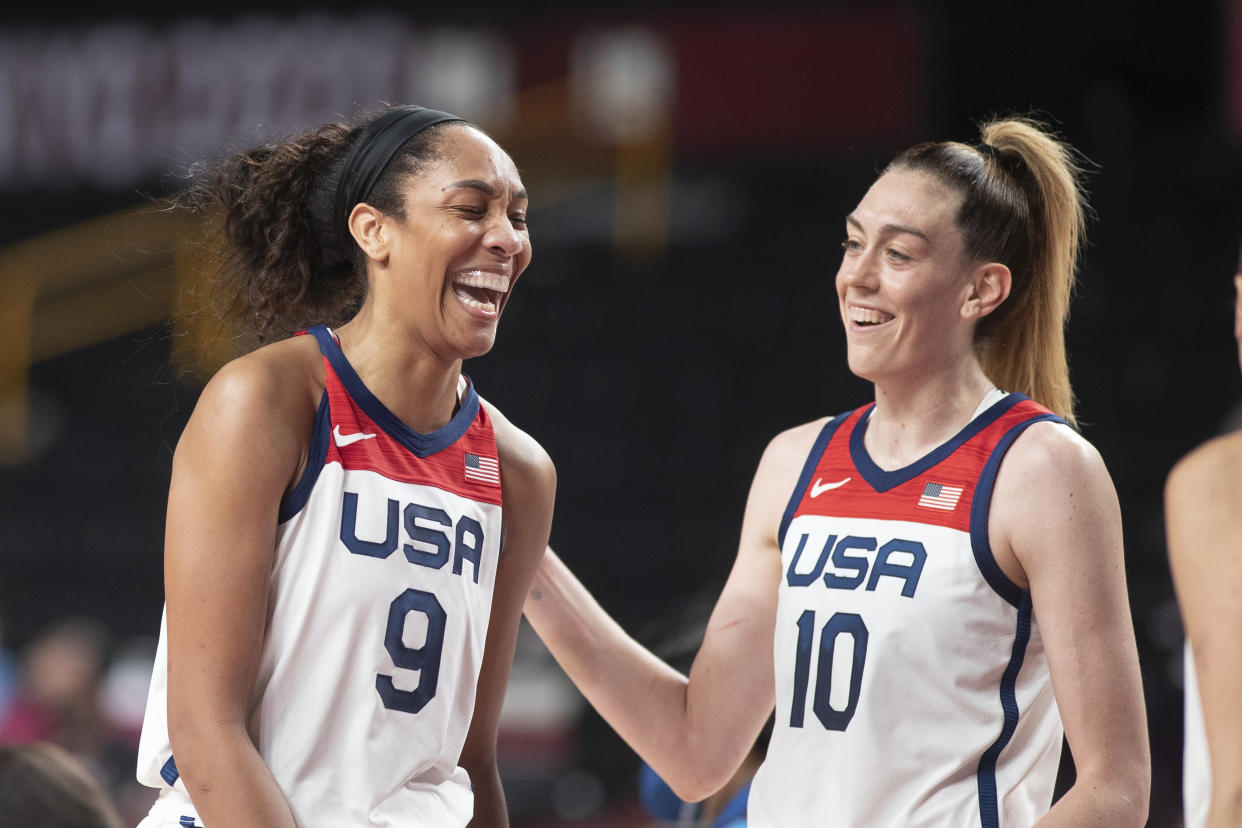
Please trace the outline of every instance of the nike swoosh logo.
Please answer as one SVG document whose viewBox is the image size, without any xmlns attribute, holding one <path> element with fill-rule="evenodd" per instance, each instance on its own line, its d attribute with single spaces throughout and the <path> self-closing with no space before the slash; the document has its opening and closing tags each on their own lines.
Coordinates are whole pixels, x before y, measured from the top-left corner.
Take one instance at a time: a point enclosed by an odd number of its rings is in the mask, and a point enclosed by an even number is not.
<svg viewBox="0 0 1242 828">
<path fill-rule="evenodd" d="M 367 433 L 359 432 L 346 435 L 342 434 L 338 424 L 333 431 L 333 437 L 334 441 L 338 447 L 344 447 L 363 440 L 376 437 L 376 433 Z"/>
<path fill-rule="evenodd" d="M 851 480 L 851 476 L 840 481 L 826 484 L 822 483 L 822 478 L 817 479 L 810 489 L 810 497 L 815 498 L 824 492 L 838 488 Z"/>
</svg>

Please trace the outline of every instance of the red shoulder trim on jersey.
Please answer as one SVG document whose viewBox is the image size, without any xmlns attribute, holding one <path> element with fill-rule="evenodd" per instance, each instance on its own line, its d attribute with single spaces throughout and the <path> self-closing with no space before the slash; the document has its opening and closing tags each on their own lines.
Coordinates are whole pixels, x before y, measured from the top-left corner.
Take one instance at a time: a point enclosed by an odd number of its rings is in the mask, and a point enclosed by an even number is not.
<svg viewBox="0 0 1242 828">
<path fill-rule="evenodd" d="M 1024 397 L 977 432 L 963 439 L 941 459 L 915 474 L 905 477 L 899 469 L 890 473 L 898 482 L 883 490 L 878 490 L 856 464 L 850 450 L 851 437 L 871 407 L 864 407 L 852 413 L 835 432 L 825 448 L 796 509 L 795 514 L 857 517 L 904 521 L 943 526 L 966 532 L 970 529 L 971 507 L 982 471 L 1002 437 L 1016 424 L 1050 413 L 1042 406 Z"/>
<path fill-rule="evenodd" d="M 325 463 L 337 462 L 348 470 L 370 470 L 396 481 L 433 486 L 473 500 L 502 505 L 501 472 L 493 428 L 484 406 L 479 405 L 476 416 L 461 437 L 441 450 L 423 457 L 417 456 L 371 419 L 349 395 L 328 359 L 324 357 L 325 374 L 330 413 L 329 420 L 331 426 Z"/>
</svg>

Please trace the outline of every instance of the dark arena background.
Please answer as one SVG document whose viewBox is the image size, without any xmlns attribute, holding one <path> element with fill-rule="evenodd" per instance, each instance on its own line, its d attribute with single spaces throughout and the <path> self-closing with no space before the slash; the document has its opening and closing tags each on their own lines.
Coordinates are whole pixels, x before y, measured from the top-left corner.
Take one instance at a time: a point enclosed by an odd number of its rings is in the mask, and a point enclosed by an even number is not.
<svg viewBox="0 0 1242 828">
<path fill-rule="evenodd" d="M 124 0 L 88 13 L 29 3 L 0 19 L 0 721 L 35 684 L 73 713 L 44 732 L 79 753 L 102 777 L 135 823 L 152 797 L 133 781 L 133 756 L 162 604 L 162 531 L 172 451 L 202 386 L 223 355 L 195 301 L 202 295 L 180 217 L 150 208 L 178 187 L 187 164 L 388 101 L 419 103 L 471 116 L 512 152 L 530 192 L 535 257 L 506 312 L 494 351 L 464 367 L 485 395 L 547 448 L 559 471 L 552 544 L 627 629 L 674 660 L 687 652 L 732 563 L 748 484 L 765 443 L 782 428 L 867 402 L 871 388 L 848 373 L 833 291 L 844 218 L 895 151 L 924 139 L 976 140 L 975 122 L 994 113 L 1035 113 L 1086 155 L 1092 216 L 1068 336 L 1082 431 L 1101 451 L 1117 485 L 1125 521 L 1129 587 L 1144 676 L 1153 758 L 1151 826 L 1180 825 L 1181 630 L 1166 563 L 1161 486 L 1177 456 L 1233 423 L 1241 385 L 1232 335 L 1232 285 L 1242 228 L 1242 2 L 869 3 L 367 4 L 350 13 L 305 3 L 127 5 Z M 502 726 L 501 765 L 514 826 L 652 825 L 637 803 L 638 758 L 600 721 L 524 628 Z"/>
</svg>

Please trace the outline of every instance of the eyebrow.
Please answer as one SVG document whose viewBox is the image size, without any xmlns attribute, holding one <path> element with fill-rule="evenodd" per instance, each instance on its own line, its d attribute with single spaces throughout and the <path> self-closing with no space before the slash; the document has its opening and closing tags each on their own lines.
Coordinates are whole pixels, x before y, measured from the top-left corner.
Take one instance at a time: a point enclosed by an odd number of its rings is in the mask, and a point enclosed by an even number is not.
<svg viewBox="0 0 1242 828">
<path fill-rule="evenodd" d="M 491 198 L 497 197 L 497 191 L 495 187 L 487 181 L 476 179 L 468 179 L 455 182 L 445 189 L 470 189 L 479 191 Z M 523 187 L 513 193 L 513 200 L 528 200 L 528 196 L 527 192 Z"/>
<path fill-rule="evenodd" d="M 879 229 L 881 235 L 897 233 L 909 234 L 922 239 L 930 244 L 931 240 L 924 232 L 914 227 L 893 223 L 885 223 Z M 861 223 L 851 214 L 845 218 L 846 223 L 854 226 L 861 230 L 863 229 Z"/>
</svg>

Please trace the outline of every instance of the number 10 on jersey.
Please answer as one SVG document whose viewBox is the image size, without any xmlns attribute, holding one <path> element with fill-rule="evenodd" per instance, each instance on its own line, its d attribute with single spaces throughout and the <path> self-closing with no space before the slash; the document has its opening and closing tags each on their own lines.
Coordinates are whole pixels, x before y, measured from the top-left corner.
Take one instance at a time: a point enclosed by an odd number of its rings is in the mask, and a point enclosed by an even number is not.
<svg viewBox="0 0 1242 828">
<path fill-rule="evenodd" d="M 855 712 L 860 693 L 869 635 L 866 625 L 859 614 L 840 612 L 832 615 L 819 631 L 817 667 L 812 695 L 812 710 L 825 729 L 844 732 Z M 811 658 L 816 636 L 816 613 L 806 609 L 797 620 L 798 635 L 795 659 L 794 684 L 789 727 L 803 728 L 810 677 Z M 839 673 L 835 676 L 838 688 L 844 688 L 848 678 L 848 692 L 842 706 L 841 691 L 833 696 L 834 670 L 842 671 L 848 668 L 848 675 Z M 851 649 L 852 656 L 847 662 L 843 648 L 841 660 L 837 661 L 838 647 Z"/>
</svg>

